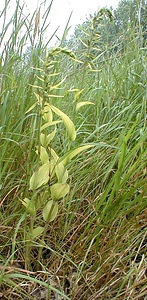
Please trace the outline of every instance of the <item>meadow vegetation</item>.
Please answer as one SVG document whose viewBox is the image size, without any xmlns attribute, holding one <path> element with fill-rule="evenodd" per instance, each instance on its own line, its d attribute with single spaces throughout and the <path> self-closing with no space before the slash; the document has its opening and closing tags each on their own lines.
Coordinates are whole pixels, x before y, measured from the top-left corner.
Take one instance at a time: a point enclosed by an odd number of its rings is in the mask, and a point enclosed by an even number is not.
<svg viewBox="0 0 147 300">
<path fill-rule="evenodd" d="M 19 0 L 17 0 L 14 14 L 8 23 L 7 18 L 8 7 L 12 0 L 6 0 L 1 12 L 3 23 L 0 39 L 1 46 L 0 61 L 0 216 L 0 299 L 44 299 L 93 300 L 122 299 L 143 300 L 146 296 L 146 251 L 147 175 L 147 134 L 146 121 L 147 117 L 146 58 L 146 34 L 145 29 L 146 7 L 135 6 L 133 1 L 121 1 L 115 12 L 104 8 L 91 16 L 81 25 L 77 26 L 74 36 L 67 39 L 69 23 L 67 25 L 61 39 L 56 47 L 50 47 L 50 42 L 56 31 L 44 42 L 43 36 L 48 27 L 48 20 L 53 0 L 47 9 L 41 22 L 41 8 L 36 10 L 32 16 L 25 16 Z M 130 5 L 131 17 L 119 31 L 120 25 L 125 15 L 121 14 L 123 5 Z M 139 8 L 142 15 L 136 19 Z M 11 34 L 6 41 L 7 31 Z"/>
</svg>

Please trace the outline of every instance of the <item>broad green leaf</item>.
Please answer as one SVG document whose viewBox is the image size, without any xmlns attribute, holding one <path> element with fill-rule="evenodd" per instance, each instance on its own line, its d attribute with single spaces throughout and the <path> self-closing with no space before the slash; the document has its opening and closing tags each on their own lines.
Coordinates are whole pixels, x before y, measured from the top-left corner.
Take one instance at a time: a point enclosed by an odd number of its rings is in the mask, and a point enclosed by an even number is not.
<svg viewBox="0 0 147 300">
<path fill-rule="evenodd" d="M 60 163 L 56 165 L 55 170 L 56 175 L 58 179 L 58 182 L 63 184 L 66 183 L 66 182 L 68 178 L 68 173 L 67 169 L 65 169 L 64 165 L 61 163 Z"/>
<path fill-rule="evenodd" d="M 88 101 L 85 101 L 77 103 L 76 107 L 76 111 L 80 109 L 82 106 L 89 105 L 96 105 L 93 103 Z"/>
<path fill-rule="evenodd" d="M 43 147 L 47 147 L 48 143 L 47 145 L 47 135 L 43 133 L 41 133 L 40 136 L 40 142 Z"/>
<path fill-rule="evenodd" d="M 62 162 L 62 163 L 64 166 L 74 157 L 83 151 L 84 151 L 91 148 L 95 146 L 96 145 L 84 145 L 86 146 L 82 146 L 67 152 L 64 156 L 59 159 L 58 163 Z"/>
<path fill-rule="evenodd" d="M 62 198 L 68 193 L 70 189 L 69 185 L 65 183 L 66 184 L 59 183 L 55 183 L 55 184 L 51 186 L 50 191 L 51 189 L 51 196 L 53 201 L 54 201 L 58 200 Z"/>
<path fill-rule="evenodd" d="M 59 158 L 59 157 L 53 149 L 49 147 L 49 150 L 51 154 L 55 161 L 56 162 Z"/>
<path fill-rule="evenodd" d="M 48 182 L 49 178 L 49 165 L 48 163 L 43 165 L 42 165 L 38 170 L 34 172 L 30 179 L 30 190 L 34 190 L 33 191 L 37 189 Z"/>
<path fill-rule="evenodd" d="M 46 123 L 52 123 L 53 117 L 52 111 L 50 107 L 49 106 L 45 104 L 45 106 L 43 110 L 42 111 L 42 116 Z"/>
<path fill-rule="evenodd" d="M 26 207 L 27 212 L 33 217 L 35 217 L 36 213 L 36 211 L 34 201 L 30 200 L 27 198 L 23 199 L 25 200 L 21 200 L 22 204 Z"/>
<path fill-rule="evenodd" d="M 39 156 L 40 154 L 40 159 L 43 165 L 45 164 L 49 164 L 49 159 L 48 154 L 45 148 L 41 146 L 39 147 L 35 147 L 37 148 L 36 152 Z M 39 154 L 39 150 L 40 148 L 40 152 Z"/>
<path fill-rule="evenodd" d="M 46 148 L 53 139 L 56 133 L 56 125 L 55 128 L 52 132 L 53 133 L 51 133 L 47 135 L 43 133 L 40 134 L 40 141 L 42 146 Z"/>
<path fill-rule="evenodd" d="M 50 108 L 59 116 L 60 116 L 68 132 L 69 138 L 72 141 L 74 141 L 76 137 L 76 133 L 74 124 L 73 123 L 68 116 L 56 107 L 50 104 L 49 103 Z"/>
<path fill-rule="evenodd" d="M 33 229 L 31 234 L 33 239 L 35 239 L 40 236 L 43 232 L 44 231 L 44 227 L 39 226 L 37 227 L 34 229 Z"/>
<path fill-rule="evenodd" d="M 49 177 L 52 178 L 54 177 L 55 173 L 55 167 L 56 161 L 53 159 L 51 159 L 49 165 Z"/>
<path fill-rule="evenodd" d="M 52 132 L 53 133 L 48 134 L 47 137 L 47 145 L 52 141 L 56 133 L 56 125 L 55 128 Z"/>
<path fill-rule="evenodd" d="M 46 222 L 50 222 L 54 220 L 56 217 L 58 213 L 58 206 L 57 202 L 55 202 L 52 200 L 50 200 L 45 206 L 42 213 L 43 214 L 43 218 Z"/>
</svg>

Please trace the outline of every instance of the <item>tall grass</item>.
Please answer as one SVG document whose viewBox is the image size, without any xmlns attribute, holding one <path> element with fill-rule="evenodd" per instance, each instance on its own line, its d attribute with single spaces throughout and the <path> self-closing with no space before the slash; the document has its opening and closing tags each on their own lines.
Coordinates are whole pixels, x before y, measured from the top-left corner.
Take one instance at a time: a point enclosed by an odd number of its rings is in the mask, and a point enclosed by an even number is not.
<svg viewBox="0 0 147 300">
<path fill-rule="evenodd" d="M 4 299 L 35 299 L 39 297 L 43 299 L 145 299 L 146 290 L 146 216 L 147 194 L 146 168 L 147 154 L 146 105 L 147 101 L 146 80 L 146 59 L 145 48 L 139 48 L 139 38 L 131 32 L 126 44 L 124 51 L 112 53 L 109 48 L 106 54 L 96 56 L 91 69 L 88 64 L 83 63 L 84 53 L 74 55 L 70 49 L 62 50 L 68 30 L 67 26 L 52 61 L 51 72 L 59 75 L 53 76 L 46 75 L 51 87 L 60 82 L 66 75 L 66 79 L 56 92 L 57 98 L 51 98 L 52 103 L 58 106 L 73 119 L 77 130 L 77 138 L 73 145 L 75 147 L 87 143 L 94 143 L 95 147 L 80 155 L 71 161 L 69 165 L 69 181 L 71 188 L 70 192 L 59 206 L 59 214 L 56 220 L 49 224 L 40 260 L 36 262 L 39 249 L 43 246 L 38 238 L 34 243 L 31 255 L 31 266 L 30 270 L 25 270 L 25 250 L 24 237 L 30 223 L 24 216 L 25 211 L 19 200 L 29 194 L 28 188 L 30 178 L 36 165 L 36 159 L 35 148 L 38 142 L 38 134 L 39 118 L 37 110 L 26 113 L 28 109 L 35 101 L 34 91 L 43 94 L 39 87 L 45 88 L 39 78 L 42 78 L 42 62 L 45 57 L 46 50 L 54 33 L 49 37 L 47 42 L 43 43 L 43 32 L 48 25 L 47 20 L 51 9 L 52 1 L 46 12 L 43 25 L 39 28 L 39 18 L 41 11 L 37 9 L 31 17 L 25 16 L 18 0 L 13 17 L 7 24 L 6 16 L 10 0 L 5 2 L 5 6 L 0 14 L 3 19 L 3 31 L 1 35 L 2 50 L 1 55 L 0 76 L 1 80 L 0 103 L 0 164 L 1 244 L 0 267 L 1 271 L 0 280 L 0 292 Z M 67 139 L 63 132 L 63 127 L 59 125 L 59 133 L 54 143 L 57 153 L 62 154 L 67 147 Z M 76 106 L 79 101 L 92 101 L 94 105 L 84 106 L 76 111 Z M 6 43 L 4 33 L 10 28 L 10 37 Z M 40 221 L 40 211 L 36 223 Z M 23 26 L 23 36 L 21 31 Z"/>
</svg>

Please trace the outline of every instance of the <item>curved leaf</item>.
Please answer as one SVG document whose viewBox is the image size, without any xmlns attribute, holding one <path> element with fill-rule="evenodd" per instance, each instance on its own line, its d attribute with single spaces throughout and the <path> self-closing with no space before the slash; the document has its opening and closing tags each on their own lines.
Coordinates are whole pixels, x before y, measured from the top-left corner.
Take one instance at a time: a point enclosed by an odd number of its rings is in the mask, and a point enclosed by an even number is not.
<svg viewBox="0 0 147 300">
<path fill-rule="evenodd" d="M 44 227 L 39 226 L 33 229 L 31 234 L 33 239 L 35 239 L 40 236 L 43 232 L 44 231 Z"/>
<path fill-rule="evenodd" d="M 50 189 L 51 191 L 51 196 L 53 201 L 56 201 L 62 198 L 68 193 L 70 189 L 69 185 L 65 183 L 66 184 L 59 183 L 55 183 L 57 184 L 52 185 Z"/>
<path fill-rule="evenodd" d="M 40 149 L 40 153 L 39 153 L 38 149 L 39 151 L 39 147 L 38 146 L 36 152 L 39 156 L 40 155 L 40 159 L 43 165 L 45 164 L 49 164 L 49 159 L 48 154 L 45 148 L 41 146 Z"/>
<path fill-rule="evenodd" d="M 38 102 L 36 102 L 25 112 L 27 113 L 33 110 L 36 106 Z"/>
<path fill-rule="evenodd" d="M 59 157 L 53 149 L 49 147 L 49 150 L 51 154 L 55 161 L 56 162 L 59 158 Z"/>
<path fill-rule="evenodd" d="M 57 202 L 55 202 L 52 200 L 50 200 L 45 206 L 42 213 L 43 214 L 43 218 L 46 222 L 50 222 L 54 220 L 56 217 L 58 213 L 58 206 Z"/>
<path fill-rule="evenodd" d="M 74 124 L 73 123 L 69 117 L 59 109 L 56 107 L 50 104 L 49 103 L 50 108 L 59 116 L 60 116 L 68 132 L 69 138 L 72 141 L 74 141 L 76 137 L 76 133 Z"/>
<path fill-rule="evenodd" d="M 78 101 L 81 94 L 84 90 L 85 89 L 80 90 L 78 89 L 75 94 L 75 101 Z"/>
<path fill-rule="evenodd" d="M 82 106 L 89 105 L 96 105 L 92 102 L 87 101 L 84 101 L 77 103 L 76 107 L 76 111 L 80 109 Z"/>
<path fill-rule="evenodd" d="M 63 121 L 58 120 L 60 121 L 53 121 L 50 123 L 51 122 L 45 123 L 45 124 L 41 126 L 40 130 L 42 131 L 47 128 L 51 126 L 53 126 L 62 122 Z"/>
<path fill-rule="evenodd" d="M 34 172 L 30 179 L 30 190 L 34 190 L 33 191 L 37 189 L 48 182 L 49 178 L 49 165 L 48 163 L 43 165 L 42 165 L 38 170 Z"/>
<path fill-rule="evenodd" d="M 60 158 L 57 164 L 61 162 L 62 162 L 62 163 L 64 166 L 74 157 L 83 151 L 84 151 L 95 146 L 96 145 L 84 145 L 86 146 L 82 146 L 67 152 L 64 156 Z"/>
<path fill-rule="evenodd" d="M 27 198 L 23 199 L 25 200 L 21 200 L 22 204 L 26 207 L 27 212 L 33 217 L 35 217 L 36 213 L 35 204 L 34 206 L 34 201 L 30 200 Z"/>
<path fill-rule="evenodd" d="M 43 147 L 47 147 L 49 144 L 53 139 L 56 133 L 56 125 L 55 128 L 50 134 L 46 135 L 43 133 L 40 134 L 40 140 L 41 144 Z"/>
<path fill-rule="evenodd" d="M 56 165 L 55 168 L 55 172 L 58 179 L 58 183 L 62 183 L 62 184 L 66 183 L 66 182 L 68 178 L 68 173 L 67 169 L 65 169 L 64 165 L 61 163 L 60 163 Z"/>
<path fill-rule="evenodd" d="M 51 91 L 55 89 L 59 88 L 60 85 L 66 80 L 67 76 L 65 78 L 55 85 L 50 88 Z"/>
<path fill-rule="evenodd" d="M 52 123 L 53 117 L 52 111 L 48 105 L 45 105 L 44 109 L 42 111 L 42 116 L 46 123 Z"/>
</svg>

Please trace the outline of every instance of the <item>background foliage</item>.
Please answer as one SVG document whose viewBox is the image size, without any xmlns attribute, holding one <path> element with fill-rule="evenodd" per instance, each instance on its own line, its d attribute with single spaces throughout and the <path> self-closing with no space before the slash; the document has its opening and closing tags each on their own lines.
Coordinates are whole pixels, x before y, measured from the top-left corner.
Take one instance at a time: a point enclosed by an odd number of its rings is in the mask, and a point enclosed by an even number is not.
<svg viewBox="0 0 147 300">
<path fill-rule="evenodd" d="M 18 0 L 13 17 L 7 24 L 6 17 L 8 6 L 11 0 L 7 0 L 1 12 L 3 20 L 3 28 L 0 38 L 2 46 L 0 61 L 0 196 L 1 217 L 0 234 L 1 241 L 0 270 L 0 290 L 2 299 L 35 299 L 79 299 L 83 300 L 102 299 L 144 299 L 146 292 L 146 226 L 147 186 L 146 169 L 147 153 L 146 106 L 147 102 L 146 73 L 147 64 L 146 57 L 146 28 L 147 10 L 145 1 L 122 0 L 115 11 L 104 8 L 97 12 L 76 28 L 73 36 L 67 39 L 68 23 L 58 46 L 54 48 L 49 47 L 52 36 L 44 44 L 43 37 L 51 7 L 52 1 L 45 14 L 44 23 L 39 27 L 40 10 L 35 11 L 31 19 L 25 16 Z M 69 149 L 69 145 L 73 149 L 86 144 L 96 145 L 88 149 L 71 160 L 68 164 L 68 184 L 71 190 L 58 203 L 58 217 L 47 225 L 43 243 L 38 234 L 31 245 L 29 253 L 30 265 L 26 266 L 26 234 L 31 223 L 31 216 L 26 217 L 26 211 L 20 200 L 33 196 L 29 186 L 31 177 L 39 163 L 40 157 L 36 155 L 40 134 L 40 116 L 38 103 L 31 111 L 29 109 L 36 101 L 35 93 L 70 117 L 76 129 L 76 140 L 69 142 L 67 132 L 62 123 L 58 124 L 56 137 L 52 142 L 52 147 L 61 158 Z M 44 226 L 41 209 L 38 209 L 35 219 L 36 228 Z M 43 187 L 38 194 L 44 203 L 48 201 L 48 187 Z M 42 68 L 48 51 L 50 63 Z M 4 40 L 8 27 L 10 32 L 9 40 Z M 87 105 L 89 101 L 93 105 Z M 56 115 L 55 121 L 59 121 Z"/>
</svg>

